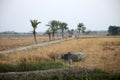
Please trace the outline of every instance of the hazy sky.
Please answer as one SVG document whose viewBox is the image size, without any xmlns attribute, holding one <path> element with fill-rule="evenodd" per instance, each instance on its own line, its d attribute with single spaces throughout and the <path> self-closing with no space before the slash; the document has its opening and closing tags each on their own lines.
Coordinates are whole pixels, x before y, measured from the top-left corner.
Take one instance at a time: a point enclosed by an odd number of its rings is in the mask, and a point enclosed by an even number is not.
<svg viewBox="0 0 120 80">
<path fill-rule="evenodd" d="M 32 31 L 32 28 L 30 23 L 30 19 L 37 19 L 42 22 L 42 23 L 38 25 L 37 31 L 45 31 L 48 27 L 44 25 L 46 24 L 52 20 L 57 20 L 68 23 L 68 27 L 71 29 L 75 29 L 77 28 L 77 24 L 80 22 L 84 23 L 88 30 L 107 30 L 109 25 L 115 25 L 120 26 L 120 0 L 0 0 L 0 32 L 3 31 L 9 31 L 24 32 L 28 32 Z"/>
</svg>

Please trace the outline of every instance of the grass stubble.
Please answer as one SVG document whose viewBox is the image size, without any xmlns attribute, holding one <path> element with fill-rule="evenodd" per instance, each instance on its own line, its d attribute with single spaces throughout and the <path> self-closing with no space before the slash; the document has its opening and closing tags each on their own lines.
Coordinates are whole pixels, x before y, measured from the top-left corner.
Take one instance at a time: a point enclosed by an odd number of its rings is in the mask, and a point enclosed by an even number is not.
<svg viewBox="0 0 120 80">
<path fill-rule="evenodd" d="M 102 38 L 103 37 L 99 38 L 88 38 L 78 39 L 74 39 L 67 41 L 56 44 L 51 45 L 37 48 L 33 49 L 30 49 L 23 51 L 16 52 L 8 54 L 1 54 L 0 57 L 0 64 L 5 64 L 20 65 L 20 63 L 25 61 L 25 65 L 27 63 L 38 63 L 42 61 L 47 62 L 54 61 L 55 59 L 56 63 L 58 60 L 58 64 L 59 64 L 63 65 L 59 67 L 57 68 L 63 68 L 62 66 L 66 66 L 67 65 L 60 61 L 59 62 L 58 58 L 62 53 L 73 52 L 77 52 L 79 51 L 85 53 L 86 57 L 82 62 L 75 62 L 73 63 L 74 67 L 84 67 L 90 69 L 96 69 L 94 68 L 100 69 L 104 71 L 115 73 L 119 73 L 120 71 L 120 41 L 120 37 L 106 37 Z M 43 66 L 45 66 L 44 64 Z M 52 68 L 54 68 L 53 66 Z M 49 67 L 48 69 L 50 69 Z"/>
</svg>

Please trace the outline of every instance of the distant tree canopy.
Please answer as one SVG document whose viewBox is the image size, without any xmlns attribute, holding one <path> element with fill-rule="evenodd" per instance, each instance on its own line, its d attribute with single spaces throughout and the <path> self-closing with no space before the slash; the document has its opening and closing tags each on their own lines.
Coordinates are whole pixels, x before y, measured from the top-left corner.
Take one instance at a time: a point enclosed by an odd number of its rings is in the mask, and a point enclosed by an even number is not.
<svg viewBox="0 0 120 80">
<path fill-rule="evenodd" d="M 69 37 L 73 37 L 72 36 L 74 33 L 74 29 L 69 30 L 68 28 L 68 31 L 67 31 L 69 35 Z"/>
<path fill-rule="evenodd" d="M 108 35 L 120 35 L 120 26 L 109 26 L 108 31 Z"/>
<path fill-rule="evenodd" d="M 49 22 L 46 26 L 49 26 L 48 30 L 44 33 L 48 35 L 49 35 L 49 40 L 51 40 L 51 36 L 54 41 L 55 32 L 56 34 L 57 32 L 57 31 L 61 29 L 62 33 L 62 38 L 64 38 L 64 30 L 68 29 L 67 25 L 69 25 L 67 23 L 58 21 L 57 20 L 53 20 Z"/>
</svg>

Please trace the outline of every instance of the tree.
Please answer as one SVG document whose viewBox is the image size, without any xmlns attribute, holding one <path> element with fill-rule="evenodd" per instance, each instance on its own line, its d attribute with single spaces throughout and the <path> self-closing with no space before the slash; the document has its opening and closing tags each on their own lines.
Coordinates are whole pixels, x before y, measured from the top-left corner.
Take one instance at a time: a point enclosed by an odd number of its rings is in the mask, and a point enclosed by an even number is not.
<svg viewBox="0 0 120 80">
<path fill-rule="evenodd" d="M 30 20 L 31 24 L 33 28 L 33 32 L 35 43 L 37 43 L 36 36 L 36 31 L 37 25 L 41 23 L 42 22 L 38 22 L 38 20 Z"/>
<path fill-rule="evenodd" d="M 88 31 L 85 31 L 86 36 L 87 35 L 91 33 L 91 30 L 86 30 Z"/>
<path fill-rule="evenodd" d="M 74 34 L 74 29 L 71 29 L 72 35 Z"/>
<path fill-rule="evenodd" d="M 51 32 L 49 28 L 48 28 L 45 33 L 46 34 L 49 36 L 49 42 L 51 39 Z"/>
<path fill-rule="evenodd" d="M 59 24 L 59 21 L 53 20 L 52 21 L 51 20 L 47 26 L 50 26 L 51 33 L 52 35 L 53 40 L 56 32 L 57 32 Z"/>
<path fill-rule="evenodd" d="M 120 35 L 120 27 L 118 26 L 109 26 L 108 30 L 108 34 L 111 35 Z"/>
<path fill-rule="evenodd" d="M 72 36 L 74 33 L 74 29 L 69 30 L 68 28 L 69 37 L 73 37 Z"/>
<path fill-rule="evenodd" d="M 79 23 L 77 26 L 78 32 L 79 30 L 79 34 L 80 36 L 80 32 L 81 32 L 84 25 L 83 23 Z"/>
<path fill-rule="evenodd" d="M 83 32 L 81 33 L 85 33 L 86 27 L 83 26 L 81 31 Z"/>
<path fill-rule="evenodd" d="M 59 24 L 59 26 L 60 30 L 61 28 L 62 34 L 62 38 L 64 38 L 64 30 L 68 29 L 67 24 L 68 23 L 63 23 L 65 22 Z"/>
</svg>

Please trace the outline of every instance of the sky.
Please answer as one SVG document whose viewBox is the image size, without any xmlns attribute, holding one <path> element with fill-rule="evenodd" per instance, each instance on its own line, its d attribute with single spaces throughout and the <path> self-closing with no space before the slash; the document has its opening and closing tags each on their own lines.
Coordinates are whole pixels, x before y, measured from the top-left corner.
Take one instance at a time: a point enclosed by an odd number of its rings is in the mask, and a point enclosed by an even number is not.
<svg viewBox="0 0 120 80">
<path fill-rule="evenodd" d="M 33 29 L 30 22 L 31 18 L 32 20 L 37 19 L 37 20 L 42 22 L 42 23 L 38 25 L 37 32 L 42 32 L 46 31 L 48 27 L 46 25 L 49 21 L 54 20 L 58 20 L 62 22 L 66 22 L 67 23 L 69 28 L 72 29 L 76 29 L 79 22 L 80 23 L 84 23 L 84 24 L 88 31 L 89 30 L 107 30 L 110 25 L 113 25 L 120 26 L 120 0 L 0 0 L 0 32 L 7 31 L 25 32 L 29 32 L 33 30 Z"/>
</svg>

